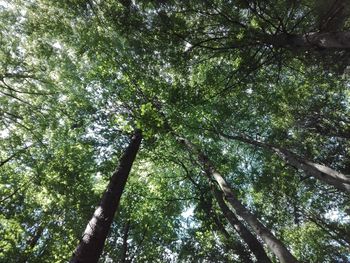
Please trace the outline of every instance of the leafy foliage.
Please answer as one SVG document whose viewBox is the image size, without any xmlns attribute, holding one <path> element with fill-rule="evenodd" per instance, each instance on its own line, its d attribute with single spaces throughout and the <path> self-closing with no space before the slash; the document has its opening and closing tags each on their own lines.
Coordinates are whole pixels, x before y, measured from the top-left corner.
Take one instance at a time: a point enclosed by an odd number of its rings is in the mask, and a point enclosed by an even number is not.
<svg viewBox="0 0 350 263">
<path fill-rule="evenodd" d="M 222 134 L 236 135 L 291 151 L 301 158 L 333 169 L 346 175 L 350 174 L 350 95 L 348 77 L 349 47 L 336 49 L 294 45 L 288 37 L 335 31 L 349 32 L 348 8 L 338 9 L 343 1 L 335 1 L 333 10 L 325 1 L 210 1 L 142 1 L 51 0 L 15 1 L 1 0 L 0 5 L 0 114 L 0 237 L 0 262 L 67 262 L 105 188 L 133 129 L 141 129 L 145 139 L 134 166 L 99 262 L 257 262 L 254 256 L 220 211 L 197 157 L 182 146 L 175 136 L 184 137 L 204 152 L 221 172 L 242 201 L 290 250 L 302 262 L 348 262 L 350 257 L 349 223 L 350 219 L 349 195 L 291 165 L 266 148 L 242 141 L 223 138 Z M 274 255 L 267 253 L 273 262 L 278 262 Z"/>
</svg>

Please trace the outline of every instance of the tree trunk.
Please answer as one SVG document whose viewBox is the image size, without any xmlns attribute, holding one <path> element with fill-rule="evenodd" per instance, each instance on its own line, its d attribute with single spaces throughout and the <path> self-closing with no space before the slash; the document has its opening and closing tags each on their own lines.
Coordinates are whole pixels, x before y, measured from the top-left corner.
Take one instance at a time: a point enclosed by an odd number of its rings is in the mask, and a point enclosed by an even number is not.
<svg viewBox="0 0 350 263">
<path fill-rule="evenodd" d="M 350 49 L 350 31 L 344 31 L 340 32 L 313 32 L 302 35 L 286 34 L 281 34 L 274 36 L 266 36 L 261 39 L 262 43 L 271 45 L 276 47 L 296 49 L 315 49 L 341 50 Z"/>
<path fill-rule="evenodd" d="M 119 166 L 112 176 L 98 207 L 95 211 L 83 234 L 82 238 L 73 255 L 69 263 L 96 263 L 101 255 L 104 245 L 105 240 L 108 234 L 115 213 L 118 207 L 120 199 L 133 163 L 135 159 L 141 143 L 142 135 L 140 131 L 136 131 L 124 153 L 120 160 Z"/>
<path fill-rule="evenodd" d="M 34 236 L 31 237 L 27 242 L 27 244 L 22 256 L 18 263 L 25 263 L 27 262 L 31 252 L 33 249 L 37 244 L 44 231 L 45 228 L 44 228 L 42 223 L 40 223 L 35 232 Z"/>
<path fill-rule="evenodd" d="M 128 246 L 128 242 L 127 242 L 129 234 L 130 225 L 130 221 L 127 221 L 124 228 L 123 243 L 122 249 L 122 253 L 121 262 L 123 263 L 127 262 Z"/>
<path fill-rule="evenodd" d="M 345 229 L 343 229 L 334 224 L 337 224 L 335 223 L 331 224 L 324 221 L 319 215 L 312 213 L 310 213 L 307 217 L 308 219 L 319 227 L 332 238 L 345 247 L 349 247 L 350 245 L 350 232 Z"/>
<path fill-rule="evenodd" d="M 237 254 L 242 261 L 242 262 L 247 263 L 253 263 L 250 253 L 247 250 L 240 242 L 233 239 L 229 233 L 228 233 L 223 224 L 219 219 L 217 214 L 211 205 L 205 205 L 206 208 L 204 210 L 209 218 L 213 220 L 217 228 L 217 230 L 219 230 L 223 237 L 225 246 L 226 246 L 228 250 L 232 250 L 235 254 Z M 203 197 L 203 201 L 205 202 L 205 200 Z"/>
<path fill-rule="evenodd" d="M 300 157 L 294 153 L 286 149 L 279 147 L 274 146 L 269 144 L 254 140 L 248 138 L 243 136 L 233 136 L 220 133 L 220 135 L 226 138 L 240 141 L 256 146 L 267 149 L 275 153 L 282 158 L 288 163 L 293 166 L 304 171 L 308 175 L 312 176 L 321 181 L 328 184 L 333 186 L 338 189 L 345 192 L 350 193 L 350 177 L 332 169 L 324 165 L 318 164 L 305 159 Z"/>
<path fill-rule="evenodd" d="M 221 192 L 215 188 L 214 187 L 213 192 L 213 193 L 224 215 L 231 225 L 248 246 L 251 251 L 252 251 L 259 263 L 271 263 L 271 261 L 266 254 L 262 245 L 238 219 L 235 215 L 229 208 L 226 204 L 224 200 Z"/>
<path fill-rule="evenodd" d="M 194 145 L 186 139 L 180 137 L 176 137 L 177 141 L 185 146 L 189 151 L 197 154 L 197 158 L 200 163 L 204 166 L 205 171 L 207 175 L 213 177 L 219 185 L 225 196 L 228 201 L 235 210 L 237 215 L 244 219 L 251 227 L 257 235 L 261 237 L 268 247 L 277 257 L 281 263 L 300 263 L 288 250 L 281 241 L 280 241 L 258 220 L 255 215 L 250 212 L 236 197 L 233 192 L 220 173 L 218 173 L 210 163 L 209 159 L 202 152 L 198 151 Z"/>
<path fill-rule="evenodd" d="M 250 212 L 237 198 L 222 176 L 217 172 L 210 166 L 208 172 L 216 180 L 228 201 L 235 210 L 237 214 L 245 220 L 252 228 L 257 235 L 260 236 L 269 248 L 279 259 L 281 263 L 297 263 L 298 261 L 288 250 L 281 241 L 280 241 L 257 219 L 255 215 Z"/>
<path fill-rule="evenodd" d="M 236 241 L 234 242 L 232 238 L 225 228 L 221 221 L 214 215 L 213 218 L 216 225 L 218 229 L 222 234 L 224 238 L 225 244 L 228 244 L 227 247 L 235 252 L 244 263 L 253 263 L 252 259 L 250 258 L 250 254 L 242 244 L 238 241 Z"/>
</svg>

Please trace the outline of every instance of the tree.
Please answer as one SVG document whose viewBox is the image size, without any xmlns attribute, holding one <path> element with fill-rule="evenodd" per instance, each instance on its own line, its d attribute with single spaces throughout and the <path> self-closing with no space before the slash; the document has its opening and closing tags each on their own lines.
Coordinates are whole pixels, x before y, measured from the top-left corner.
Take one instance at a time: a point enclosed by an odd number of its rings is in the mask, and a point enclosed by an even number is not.
<svg viewBox="0 0 350 263">
<path fill-rule="evenodd" d="M 224 200 L 221 192 L 214 188 L 214 194 L 217 201 L 226 218 L 227 218 L 231 225 L 232 225 L 242 238 L 248 245 L 250 249 L 254 254 L 257 259 L 262 262 L 271 262 L 264 250 L 262 245 L 260 243 L 249 231 L 238 219 L 226 204 Z"/>
<path fill-rule="evenodd" d="M 256 234 L 260 236 L 264 241 L 272 252 L 278 257 L 281 262 L 299 262 L 287 249 L 282 242 L 277 239 L 256 217 L 256 216 L 249 212 L 245 206 L 239 201 L 223 177 L 215 169 L 210 162 L 207 156 L 202 153 L 203 152 L 197 150 L 193 144 L 186 139 L 179 137 L 178 139 L 180 143 L 184 144 L 188 149 L 198 155 L 198 160 L 204 168 L 206 174 L 209 178 L 213 177 L 218 184 L 221 190 L 225 195 L 226 198 L 235 210 L 237 214 L 245 220 L 249 224 Z"/>
<path fill-rule="evenodd" d="M 349 214 L 348 177 L 350 166 L 349 122 L 348 55 L 349 10 L 347 1 L 220 1 L 141 1 L 51 0 L 13 1 L 4 0 L 0 4 L 1 27 L 0 68 L 0 211 L 0 262 L 68 262 L 86 226 L 100 202 L 108 215 L 101 234 L 88 227 L 91 243 L 78 245 L 77 255 L 98 239 L 100 244 L 87 251 L 95 256 L 89 260 L 104 262 L 297 262 L 346 262 L 349 257 L 348 234 Z M 137 129 L 142 135 L 142 151 L 138 152 L 131 172 L 124 170 L 123 177 L 110 181 L 117 162 L 122 163 L 132 134 Z M 117 182 L 113 198 L 104 190 Z"/>
<path fill-rule="evenodd" d="M 229 139 L 234 139 L 242 141 L 255 146 L 262 147 L 274 152 L 282 158 L 288 163 L 296 168 L 305 171 L 306 175 L 312 176 L 329 184 L 334 186 L 340 190 L 347 192 L 350 192 L 350 177 L 345 175 L 330 168 L 324 165 L 315 163 L 304 158 L 300 157 L 294 153 L 286 149 L 274 146 L 275 145 L 265 144 L 259 141 L 256 141 L 243 136 L 232 136 L 225 134 L 220 133 L 222 136 Z"/>
<path fill-rule="evenodd" d="M 113 174 L 99 205 L 95 211 L 85 230 L 80 243 L 74 253 L 71 262 L 97 262 L 102 252 L 105 240 L 110 229 L 110 225 L 112 224 L 114 215 L 118 207 L 121 196 L 127 180 L 133 163 L 141 143 L 142 136 L 140 131 L 136 131 L 132 138 L 128 147 L 121 158 L 119 165 L 115 173 Z"/>
</svg>

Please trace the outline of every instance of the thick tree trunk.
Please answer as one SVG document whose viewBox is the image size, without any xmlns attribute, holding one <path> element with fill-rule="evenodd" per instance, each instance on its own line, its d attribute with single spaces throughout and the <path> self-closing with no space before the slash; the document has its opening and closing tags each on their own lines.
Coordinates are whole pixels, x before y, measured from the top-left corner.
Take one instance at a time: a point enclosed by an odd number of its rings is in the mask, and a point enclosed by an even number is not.
<svg viewBox="0 0 350 263">
<path fill-rule="evenodd" d="M 262 43 L 271 45 L 276 47 L 296 49 L 315 49 L 341 50 L 350 49 L 350 31 L 345 31 L 341 32 L 313 32 L 302 35 L 285 34 L 281 34 L 274 36 L 266 36 L 261 39 Z"/>
<path fill-rule="evenodd" d="M 69 263 L 96 263 L 101 255 L 104 245 L 105 240 L 108 234 L 115 213 L 118 207 L 120 199 L 133 163 L 135 159 L 141 143 L 142 136 L 140 131 L 136 131 L 123 155 L 120 160 L 119 166 L 112 176 L 98 207 L 95 211 L 83 234 L 82 238 Z"/>
<path fill-rule="evenodd" d="M 226 138 L 240 141 L 256 146 L 267 149 L 275 153 L 282 158 L 288 163 L 293 166 L 304 171 L 308 175 L 312 176 L 321 181 L 333 186 L 342 191 L 350 193 L 350 177 L 332 169 L 324 165 L 318 164 L 305 159 L 300 157 L 294 153 L 286 149 L 258 141 L 250 139 L 246 137 L 242 136 L 233 136 L 220 133 L 220 135 Z"/>
<path fill-rule="evenodd" d="M 210 163 L 209 159 L 202 152 L 198 151 L 194 145 L 186 139 L 180 137 L 176 137 L 177 141 L 182 144 L 190 151 L 197 154 L 198 160 L 204 167 L 205 171 L 209 176 L 213 177 L 220 187 L 226 198 L 231 205 L 235 210 L 237 215 L 247 222 L 257 235 L 265 242 L 268 247 L 277 257 L 281 263 L 300 263 L 288 250 L 281 241 L 280 241 L 258 220 L 254 214 L 253 214 L 238 200 L 233 192 L 220 173 L 218 173 Z"/>
<path fill-rule="evenodd" d="M 259 241 L 251 233 L 238 219 L 235 215 L 229 208 L 226 204 L 224 200 L 221 192 L 216 189 L 213 189 L 213 193 L 224 215 L 231 225 L 248 246 L 251 251 L 252 251 L 259 263 L 271 263 L 271 260 L 270 260 L 265 252 L 263 247 Z"/>
</svg>

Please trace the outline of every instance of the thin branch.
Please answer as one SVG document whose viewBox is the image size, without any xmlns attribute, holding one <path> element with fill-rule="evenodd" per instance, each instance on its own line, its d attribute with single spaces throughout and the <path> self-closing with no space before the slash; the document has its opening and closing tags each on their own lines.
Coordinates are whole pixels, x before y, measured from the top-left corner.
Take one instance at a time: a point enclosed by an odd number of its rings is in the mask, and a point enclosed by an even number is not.
<svg viewBox="0 0 350 263">
<path fill-rule="evenodd" d="M 24 151 L 33 146 L 33 144 L 26 146 L 23 148 L 14 153 L 7 158 L 1 161 L 0 162 L 0 167 L 1 167 L 7 163 L 20 153 Z"/>
</svg>

